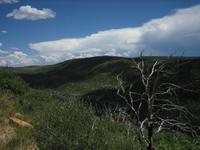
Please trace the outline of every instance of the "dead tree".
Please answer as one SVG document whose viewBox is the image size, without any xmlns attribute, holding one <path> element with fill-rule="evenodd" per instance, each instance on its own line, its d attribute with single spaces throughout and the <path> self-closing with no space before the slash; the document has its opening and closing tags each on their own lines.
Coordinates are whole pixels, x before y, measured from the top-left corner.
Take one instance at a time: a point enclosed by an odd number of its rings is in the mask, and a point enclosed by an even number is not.
<svg viewBox="0 0 200 150">
<path fill-rule="evenodd" d="M 146 64 L 142 57 L 141 57 L 139 61 L 134 60 L 133 70 L 134 68 L 138 74 L 140 86 L 138 84 L 130 83 L 128 84 L 121 79 L 120 76 L 117 77 L 120 85 L 117 94 L 124 99 L 126 103 L 130 109 L 134 117 L 135 122 L 138 128 L 139 140 L 146 144 L 147 150 L 151 150 L 154 149 L 153 140 L 154 136 L 158 133 L 163 130 L 177 131 L 186 133 L 190 133 L 194 136 L 196 133 L 192 128 L 189 122 L 192 115 L 185 107 L 180 105 L 177 95 L 177 90 L 188 90 L 183 86 L 177 85 L 174 80 L 170 80 L 171 76 L 174 75 L 175 70 L 177 69 L 176 66 L 181 65 L 176 63 L 170 64 L 172 62 L 169 60 L 158 60 L 154 61 L 152 66 L 149 66 L 149 64 Z"/>
</svg>

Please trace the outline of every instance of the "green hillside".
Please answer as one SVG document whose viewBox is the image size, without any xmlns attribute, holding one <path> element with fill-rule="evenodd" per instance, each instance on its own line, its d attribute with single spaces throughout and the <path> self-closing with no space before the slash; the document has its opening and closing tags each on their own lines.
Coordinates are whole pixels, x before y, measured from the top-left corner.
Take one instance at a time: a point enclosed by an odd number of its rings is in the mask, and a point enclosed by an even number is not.
<svg viewBox="0 0 200 150">
<path fill-rule="evenodd" d="M 115 103 L 115 101 L 120 102 L 119 98 L 116 94 L 118 87 L 117 75 L 122 74 L 124 80 L 131 82 L 139 78 L 137 72 L 131 67 L 134 65 L 133 60 L 129 58 L 115 57 L 108 57 L 95 57 L 91 58 L 77 59 L 66 61 L 62 63 L 54 65 L 41 67 L 35 67 L 28 71 L 28 68 L 21 68 L 15 71 L 18 75 L 22 77 L 31 87 L 38 89 L 53 89 L 61 92 L 67 95 L 73 95 L 83 97 L 91 96 L 90 95 L 96 99 L 100 98 L 99 102 Z M 165 60 L 170 62 L 170 66 L 173 70 L 174 64 L 178 62 L 181 66 L 176 70 L 175 69 L 176 74 L 172 78 L 180 85 L 187 85 L 187 89 L 188 88 L 197 92 L 193 93 L 180 93 L 179 97 L 188 103 L 199 101 L 200 94 L 200 58 L 184 57 L 175 57 L 171 58 L 165 57 L 144 57 L 144 61 L 151 67 L 151 66 L 155 60 Z M 137 57 L 136 60 L 140 60 Z"/>
<path fill-rule="evenodd" d="M 134 126 L 124 122 L 114 120 L 103 111 L 109 106 L 125 106 L 125 102 L 116 94 L 119 87 L 116 75 L 121 74 L 125 82 L 130 82 L 138 80 L 138 73 L 132 68 L 133 64 L 132 59 L 119 57 L 106 57 L 97 57 L 69 60 L 55 65 L 43 66 L 36 66 L 13 68 L 0 68 L 0 124 L 1 132 L 7 135 L 7 138 L 0 135 L 0 149 L 33 149 L 38 146 L 41 149 L 97 149 L 108 150 L 139 149 L 140 145 L 138 140 L 135 135 L 135 130 Z M 187 85 L 188 88 L 196 92 L 179 92 L 178 95 L 184 105 L 197 117 L 192 120 L 194 125 L 200 125 L 200 118 L 198 114 L 200 109 L 200 58 L 172 57 L 174 58 L 162 57 L 144 57 L 144 60 L 150 68 L 154 61 L 158 59 L 168 61 L 172 69 L 175 63 L 179 62 L 181 64 L 176 71 L 176 75 L 170 78 L 180 84 Z M 179 132 L 174 135 L 170 133 L 163 133 L 156 138 L 156 149 L 173 150 L 175 146 L 178 149 L 192 149 L 196 150 L 200 149 L 200 138 L 192 138 L 187 135 L 183 135 Z M 15 116 L 16 113 L 20 113 L 22 119 L 32 124 L 34 128 L 23 128 L 9 123 L 9 117 Z M 135 58 L 136 61 L 141 58 Z"/>
</svg>

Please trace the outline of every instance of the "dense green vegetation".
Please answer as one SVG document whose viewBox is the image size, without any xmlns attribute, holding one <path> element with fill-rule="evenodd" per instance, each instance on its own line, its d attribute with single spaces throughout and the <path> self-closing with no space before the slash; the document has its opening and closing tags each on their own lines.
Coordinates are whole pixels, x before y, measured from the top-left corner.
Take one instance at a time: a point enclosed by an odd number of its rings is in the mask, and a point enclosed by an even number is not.
<svg viewBox="0 0 200 150">
<path fill-rule="evenodd" d="M 135 127 L 127 122 L 123 122 L 115 121 L 108 116 L 98 115 L 94 107 L 90 103 L 102 106 L 109 105 L 124 105 L 120 98 L 115 94 L 118 86 L 116 75 L 120 73 L 124 75 L 124 80 L 129 81 L 137 80 L 137 73 L 132 71 L 130 59 L 114 57 L 94 57 L 94 58 L 71 60 L 55 65 L 39 67 L 38 66 L 21 68 L 1 68 L 0 73 L 0 132 L 7 134 L 7 138 L 4 138 L 4 142 L 0 143 L 0 149 L 34 149 L 36 144 L 41 150 L 52 149 L 70 149 L 74 150 L 78 149 L 89 150 L 95 149 L 102 150 L 119 150 L 140 149 L 141 146 L 136 135 Z M 190 81 L 190 88 L 198 92 L 188 94 L 184 93 L 180 93 L 180 97 L 183 98 L 183 104 L 189 108 L 194 114 L 198 114 L 200 109 L 200 101 L 199 97 L 200 83 L 199 77 L 200 69 L 200 59 L 196 58 L 180 58 L 181 61 L 188 62 L 179 70 L 177 70 L 177 82 L 186 84 Z M 187 149 L 196 150 L 200 149 L 200 138 L 192 138 L 186 135 L 179 133 L 163 133 L 156 136 L 156 149 L 163 150 L 189 150 Z M 9 123 L 8 118 L 16 113 L 22 114 L 21 119 L 29 121 L 35 128 L 23 128 Z M 200 124 L 198 115 L 193 121 L 194 126 Z M 145 61 L 149 61 L 149 65 L 153 62 L 155 58 L 145 58 Z M 0 142 L 3 138 L 0 133 Z"/>
<path fill-rule="evenodd" d="M 17 76 L 13 74 L 15 73 L 13 73 L 8 70 L 0 70 L 0 89 L 3 90 L 5 90 L 3 89 L 9 90 L 17 94 L 21 94 L 25 93 L 28 89 L 28 84 L 23 80 L 19 77 Z"/>
</svg>

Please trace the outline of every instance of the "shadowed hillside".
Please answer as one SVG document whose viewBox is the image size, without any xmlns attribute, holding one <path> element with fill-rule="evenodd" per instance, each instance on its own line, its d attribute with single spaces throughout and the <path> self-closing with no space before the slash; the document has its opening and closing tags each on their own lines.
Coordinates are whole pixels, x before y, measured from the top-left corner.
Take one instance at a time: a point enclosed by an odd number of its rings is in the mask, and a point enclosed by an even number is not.
<svg viewBox="0 0 200 150">
<path fill-rule="evenodd" d="M 109 75 L 117 75 L 121 73 L 125 73 L 126 79 L 130 80 L 133 79 L 135 73 L 132 71 L 131 67 L 133 64 L 131 59 L 129 58 L 115 57 L 103 56 L 101 57 L 97 57 L 78 59 L 69 60 L 55 65 L 43 66 L 42 67 L 38 66 L 15 68 L 14 71 L 19 75 L 33 87 L 38 88 L 57 88 L 67 83 L 83 81 L 91 78 L 95 76 L 103 73 L 107 74 L 109 79 Z M 177 73 L 180 79 L 185 81 L 195 79 L 199 80 L 198 75 L 200 72 L 200 58 L 184 57 L 175 57 L 171 58 L 165 57 L 144 57 L 144 61 L 148 61 L 149 67 L 157 59 L 168 59 L 171 61 L 179 61 L 182 65 L 178 71 L 177 69 Z M 140 58 L 136 58 L 136 60 L 138 59 Z M 173 67 L 173 63 L 172 65 L 171 67 Z"/>
<path fill-rule="evenodd" d="M 93 58 L 77 59 L 66 61 L 65 62 L 54 65 L 41 67 L 33 67 L 19 68 L 15 70 L 15 71 L 33 87 L 40 88 L 55 88 L 67 83 L 80 81 L 85 80 L 99 74 L 104 73 L 112 74 L 114 73 L 118 73 L 122 71 L 127 67 L 129 66 L 128 63 L 128 59 L 117 57 L 95 57 Z M 115 67 L 118 66 L 117 68 Z"/>
</svg>

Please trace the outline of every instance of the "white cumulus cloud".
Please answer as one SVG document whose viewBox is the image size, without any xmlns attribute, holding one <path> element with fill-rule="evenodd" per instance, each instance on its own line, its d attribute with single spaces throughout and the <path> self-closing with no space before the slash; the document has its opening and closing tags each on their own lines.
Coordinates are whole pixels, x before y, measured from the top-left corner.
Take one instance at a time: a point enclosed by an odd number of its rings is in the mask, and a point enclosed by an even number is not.
<svg viewBox="0 0 200 150">
<path fill-rule="evenodd" d="M 0 0 L 0 4 L 8 4 L 17 3 L 19 1 L 17 0 Z"/>
<path fill-rule="evenodd" d="M 7 51 L 1 50 L 0 51 L 0 66 L 27 66 L 31 65 L 40 64 L 41 62 L 41 61 L 38 56 L 36 59 L 36 57 L 30 56 L 25 53 L 21 51 L 16 51 L 12 52 L 12 53 Z"/>
<path fill-rule="evenodd" d="M 184 51 L 189 53 L 198 51 L 200 46 L 200 35 L 195 33 L 200 33 L 200 4 L 189 8 L 178 9 L 172 14 L 157 19 L 153 19 L 139 27 L 134 27 L 102 31 L 80 38 L 71 38 L 61 39 L 53 41 L 48 41 L 36 43 L 30 43 L 29 46 L 32 49 L 37 51 L 46 61 L 50 63 L 54 63 L 68 59 L 72 58 L 102 55 L 133 56 L 138 53 L 142 50 L 146 50 L 149 54 L 156 55 L 169 55 L 175 51 L 182 53 Z"/>
<path fill-rule="evenodd" d="M 14 10 L 6 15 L 8 17 L 13 17 L 15 19 L 20 20 L 24 19 L 29 20 L 38 20 L 43 19 L 54 18 L 56 15 L 56 13 L 50 9 L 46 8 L 39 9 L 31 7 L 30 5 L 25 5 L 27 6 L 22 6 L 18 9 L 14 9 Z"/>
<path fill-rule="evenodd" d="M 42 57 L 45 58 L 46 61 L 51 62 L 59 62 L 59 61 L 71 58 L 88 57 L 100 55 L 116 55 L 120 56 L 121 55 L 125 56 L 124 55 L 128 56 L 131 52 L 137 53 L 136 46 L 137 48 L 137 43 L 140 38 L 141 34 L 137 29 L 132 30 L 131 28 L 126 28 L 128 29 L 120 29 L 104 31 L 99 32 L 83 38 L 71 39 L 64 39 L 53 41 L 43 42 L 39 43 L 29 44 L 30 48 L 37 50 Z"/>
<path fill-rule="evenodd" d="M 0 41 L 0 47 L 3 45 Z"/>
</svg>

